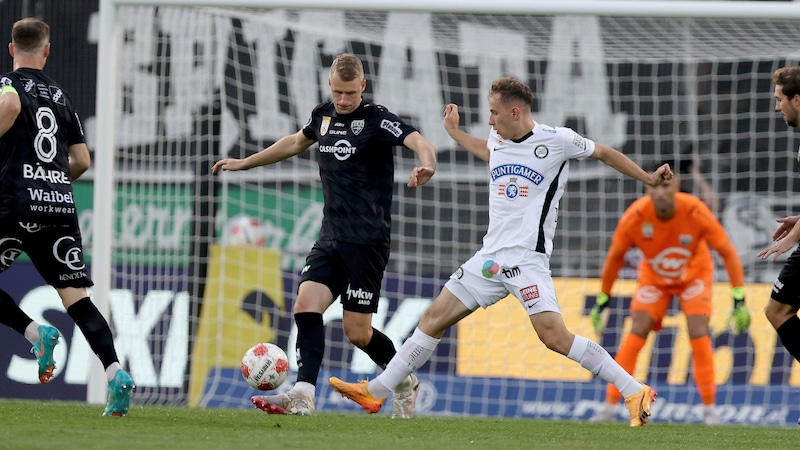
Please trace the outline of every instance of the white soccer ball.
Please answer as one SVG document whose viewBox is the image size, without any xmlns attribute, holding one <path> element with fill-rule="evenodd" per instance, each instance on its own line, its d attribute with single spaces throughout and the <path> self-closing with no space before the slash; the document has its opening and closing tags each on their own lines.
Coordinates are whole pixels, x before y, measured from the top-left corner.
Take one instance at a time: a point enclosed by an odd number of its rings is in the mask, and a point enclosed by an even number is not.
<svg viewBox="0 0 800 450">
<path fill-rule="evenodd" d="M 259 343 L 247 350 L 243 357 L 241 367 L 242 375 L 249 385 L 255 389 L 264 390 L 272 390 L 277 388 L 287 379 L 289 372 L 289 364 L 287 356 L 283 349 L 272 343 Z"/>
<path fill-rule="evenodd" d="M 257 219 L 244 215 L 240 215 L 232 218 L 227 222 L 226 230 L 222 240 L 224 244 L 230 246 L 264 247 L 266 240 L 266 236 L 263 227 Z"/>
</svg>

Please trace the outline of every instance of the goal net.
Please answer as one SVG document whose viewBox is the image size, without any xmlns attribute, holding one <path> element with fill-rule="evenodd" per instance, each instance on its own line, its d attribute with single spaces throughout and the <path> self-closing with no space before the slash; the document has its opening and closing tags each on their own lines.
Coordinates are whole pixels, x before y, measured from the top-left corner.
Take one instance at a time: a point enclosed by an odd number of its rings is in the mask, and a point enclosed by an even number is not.
<svg viewBox="0 0 800 450">
<path fill-rule="evenodd" d="M 329 99 L 327 75 L 334 56 L 350 51 L 364 60 L 367 82 L 365 98 L 384 105 L 419 129 L 436 146 L 439 165 L 432 182 L 418 188 L 406 188 L 407 173 L 418 163 L 409 149 L 396 148 L 391 256 L 374 325 L 400 346 L 451 273 L 479 248 L 488 223 L 487 166 L 456 145 L 441 128 L 442 107 L 451 102 L 460 105 L 463 128 L 480 137 L 489 133 L 487 92 L 493 79 L 511 74 L 529 83 L 534 92 L 533 117 L 537 122 L 570 127 L 589 138 L 617 148 L 639 163 L 671 159 L 683 173 L 684 188 L 706 199 L 733 239 L 746 268 L 748 305 L 753 317 L 750 332 L 735 336 L 725 321 L 731 305 L 727 275 L 718 259 L 711 332 L 715 350 L 718 411 L 725 423 L 792 424 L 800 413 L 800 372 L 762 313 L 781 262 L 758 261 L 754 253 L 768 245 L 777 218 L 795 212 L 795 137 L 774 109 L 770 74 L 779 67 L 797 63 L 798 6 L 762 4 L 758 14 L 750 2 L 699 2 L 686 12 L 686 2 L 558 2 L 562 10 L 547 2 L 492 2 L 495 13 L 481 10 L 471 2 L 440 2 L 427 12 L 414 2 L 388 10 L 374 2 L 345 1 L 340 9 L 314 9 L 315 3 L 261 5 L 171 1 L 169 6 L 101 1 L 98 115 L 85 123 L 95 159 L 93 223 L 86 227 L 99 303 L 107 298 L 120 357 L 137 382 L 133 402 L 246 407 L 253 392 L 240 375 L 240 357 L 255 342 L 275 342 L 288 352 L 293 372 L 282 391 L 294 382 L 296 333 L 291 312 L 304 259 L 317 236 L 323 209 L 315 145 L 302 154 L 270 166 L 213 176 L 209 169 L 217 159 L 250 155 L 304 126 L 314 106 Z M 602 404 L 606 385 L 571 360 L 545 349 L 516 300 L 509 298 L 486 310 L 480 310 L 446 332 L 431 361 L 419 371 L 422 384 L 417 413 L 587 419 Z M 603 337 L 594 335 L 588 316 L 599 288 L 598 278 L 614 228 L 624 209 L 643 193 L 643 186 L 593 159 L 573 164 L 562 204 L 551 265 L 565 322 L 571 331 L 598 341 L 613 355 L 631 326 L 627 313 L 639 256 L 631 252 L 613 292 L 614 313 Z M 660 392 L 652 421 L 699 421 L 701 404 L 692 377 L 691 348 L 683 315 L 673 306 L 659 333 L 651 336 L 639 357 L 635 376 Z M 343 336 L 339 303 L 325 313 L 326 352 L 317 390 L 318 411 L 356 411 L 329 388 L 326 380 L 333 375 L 351 380 L 374 377 L 380 370 Z"/>
</svg>

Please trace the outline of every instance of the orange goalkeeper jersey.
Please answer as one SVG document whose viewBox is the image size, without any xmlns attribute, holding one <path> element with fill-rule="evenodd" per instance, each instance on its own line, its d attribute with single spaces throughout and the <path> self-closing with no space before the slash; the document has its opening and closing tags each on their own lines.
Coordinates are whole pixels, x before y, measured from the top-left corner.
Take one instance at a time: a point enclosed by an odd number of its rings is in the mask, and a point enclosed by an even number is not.
<svg viewBox="0 0 800 450">
<path fill-rule="evenodd" d="M 700 199 L 689 194 L 678 192 L 676 196 L 676 213 L 671 219 L 665 222 L 658 219 L 650 196 L 645 196 L 632 203 L 622 216 L 614 233 L 601 276 L 601 292 L 609 294 L 623 264 L 625 253 L 633 246 L 638 247 L 644 255 L 638 270 L 639 283 L 660 286 L 674 286 L 699 278 L 712 279 L 714 268 L 709 246 L 715 250 L 723 260 L 731 283 L 735 287 L 744 285 L 744 274 L 742 265 L 735 248 L 729 239 L 723 227 L 710 210 Z"/>
</svg>

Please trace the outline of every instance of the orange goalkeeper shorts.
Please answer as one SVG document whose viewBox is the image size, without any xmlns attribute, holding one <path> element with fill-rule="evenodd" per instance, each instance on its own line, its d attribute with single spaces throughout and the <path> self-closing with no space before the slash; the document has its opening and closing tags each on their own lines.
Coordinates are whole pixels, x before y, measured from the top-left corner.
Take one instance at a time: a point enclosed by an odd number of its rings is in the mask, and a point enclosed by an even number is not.
<svg viewBox="0 0 800 450">
<path fill-rule="evenodd" d="M 667 312 L 674 297 L 678 297 L 680 309 L 685 316 L 696 315 L 703 315 L 710 317 L 712 310 L 712 301 L 711 280 L 698 278 L 679 285 L 668 285 L 649 283 L 645 280 L 640 280 L 631 303 L 631 312 L 637 312 L 642 311 L 648 314 L 654 321 L 654 331 L 660 330 L 662 326 L 662 321 Z"/>
</svg>

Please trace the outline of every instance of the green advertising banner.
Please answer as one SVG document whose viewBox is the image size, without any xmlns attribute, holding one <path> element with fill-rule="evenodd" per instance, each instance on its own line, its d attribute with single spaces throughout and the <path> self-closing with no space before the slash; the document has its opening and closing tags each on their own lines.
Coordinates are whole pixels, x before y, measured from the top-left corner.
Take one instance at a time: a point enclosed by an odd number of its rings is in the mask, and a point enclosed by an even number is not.
<svg viewBox="0 0 800 450">
<path fill-rule="evenodd" d="M 185 266 L 188 262 L 193 216 L 192 206 L 195 199 L 191 187 L 152 183 L 148 185 L 122 185 L 118 187 L 115 209 L 114 260 L 118 263 L 152 263 Z M 317 237 L 322 216 L 322 191 L 311 187 L 290 186 L 280 189 L 265 187 L 251 188 L 229 185 L 224 188 L 224 199 L 218 207 L 214 242 L 224 241 L 228 219 L 244 215 L 257 220 L 258 231 L 263 237 L 263 246 L 282 249 L 284 269 L 290 270 L 301 266 L 305 255 Z M 94 190 L 91 182 L 77 181 L 73 185 L 87 259 L 91 261 L 91 248 L 94 224 L 93 203 Z"/>
</svg>

